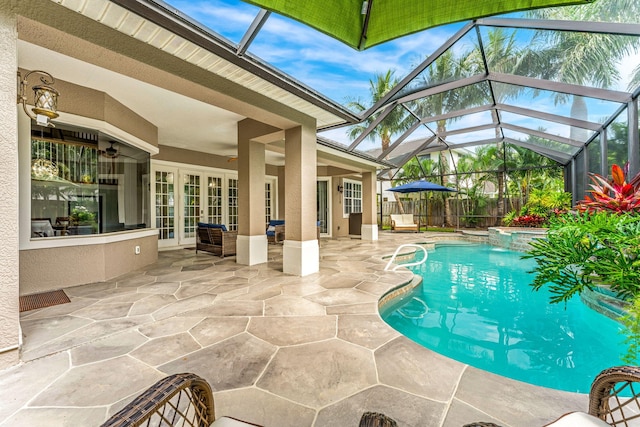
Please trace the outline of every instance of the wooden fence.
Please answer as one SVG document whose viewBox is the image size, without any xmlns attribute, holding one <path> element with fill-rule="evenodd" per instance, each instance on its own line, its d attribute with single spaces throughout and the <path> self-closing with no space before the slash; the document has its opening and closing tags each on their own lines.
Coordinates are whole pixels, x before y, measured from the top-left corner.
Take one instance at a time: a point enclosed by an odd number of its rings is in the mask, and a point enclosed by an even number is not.
<svg viewBox="0 0 640 427">
<path fill-rule="evenodd" d="M 502 217 L 498 217 L 498 202 L 496 198 L 485 199 L 482 206 L 473 206 L 469 200 L 450 198 L 449 203 L 450 208 L 449 225 L 458 228 L 478 228 L 485 229 L 489 227 L 502 225 Z M 422 227 L 442 227 L 445 223 L 444 200 L 438 197 L 427 200 L 406 200 L 401 202 L 405 213 L 410 213 L 414 215 L 414 220 L 419 222 Z M 378 207 L 378 224 L 382 223 L 383 227 L 391 227 L 390 215 L 401 213 L 398 203 L 394 201 L 384 201 L 382 205 L 382 218 L 379 204 Z M 505 199 L 505 214 L 520 207 L 520 199 Z"/>
</svg>

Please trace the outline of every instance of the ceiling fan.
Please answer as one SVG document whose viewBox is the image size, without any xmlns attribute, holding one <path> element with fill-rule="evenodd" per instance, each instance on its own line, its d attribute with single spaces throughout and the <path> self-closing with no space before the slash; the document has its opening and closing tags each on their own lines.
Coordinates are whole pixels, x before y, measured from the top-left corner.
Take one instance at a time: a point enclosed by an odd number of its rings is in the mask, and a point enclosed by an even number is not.
<svg viewBox="0 0 640 427">
<path fill-rule="evenodd" d="M 105 157 L 110 158 L 115 158 L 119 156 L 120 154 L 118 150 L 113 146 L 116 141 L 109 141 L 110 145 L 110 146 L 105 149 L 101 154 Z"/>
</svg>

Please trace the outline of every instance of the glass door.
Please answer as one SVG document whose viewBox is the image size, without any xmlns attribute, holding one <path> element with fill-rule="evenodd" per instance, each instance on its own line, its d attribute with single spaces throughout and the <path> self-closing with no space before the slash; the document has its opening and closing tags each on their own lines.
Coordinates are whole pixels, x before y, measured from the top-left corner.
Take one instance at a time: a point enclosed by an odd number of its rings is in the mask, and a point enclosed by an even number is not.
<svg viewBox="0 0 640 427">
<path fill-rule="evenodd" d="M 204 212 L 201 196 L 201 186 L 202 178 L 200 174 L 185 172 L 181 173 L 182 181 L 182 203 L 181 210 L 182 214 L 180 220 L 180 245 L 187 244 L 195 244 L 195 237 L 197 225 L 203 216 Z"/>
<path fill-rule="evenodd" d="M 331 228 L 330 219 L 330 182 L 328 178 L 326 179 L 321 179 L 317 181 L 317 218 L 320 228 L 320 234 L 324 236 L 329 236 Z"/>
<path fill-rule="evenodd" d="M 155 190 L 155 226 L 158 231 L 158 247 L 165 247 L 174 246 L 178 244 L 178 234 L 176 230 L 176 197 L 175 184 L 176 172 L 171 170 L 154 170 Z"/>
</svg>

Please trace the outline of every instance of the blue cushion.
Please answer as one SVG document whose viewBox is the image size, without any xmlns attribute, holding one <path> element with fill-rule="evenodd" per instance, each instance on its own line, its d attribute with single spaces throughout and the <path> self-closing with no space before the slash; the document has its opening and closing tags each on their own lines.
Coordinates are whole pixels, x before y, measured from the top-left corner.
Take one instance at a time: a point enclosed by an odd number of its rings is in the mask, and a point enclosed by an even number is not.
<svg viewBox="0 0 640 427">
<path fill-rule="evenodd" d="M 275 236 L 275 227 L 278 225 L 284 225 L 285 221 L 283 220 L 273 220 L 273 219 L 269 221 L 268 227 L 266 231 L 266 235 L 269 236 Z"/>
<path fill-rule="evenodd" d="M 226 226 L 223 224 L 219 224 L 203 223 L 199 222 L 198 225 L 198 227 L 203 228 L 218 228 L 226 232 L 227 230 Z"/>
</svg>

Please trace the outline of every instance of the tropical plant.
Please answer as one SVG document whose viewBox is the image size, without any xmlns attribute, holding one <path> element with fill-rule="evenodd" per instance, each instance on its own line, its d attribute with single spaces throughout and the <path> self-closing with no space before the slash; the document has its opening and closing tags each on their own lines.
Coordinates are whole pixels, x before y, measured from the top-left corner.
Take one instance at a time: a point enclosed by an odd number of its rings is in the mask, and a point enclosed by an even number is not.
<svg viewBox="0 0 640 427">
<path fill-rule="evenodd" d="M 545 226 L 551 217 L 565 213 L 571 207 L 572 197 L 570 193 L 563 192 L 549 191 L 542 189 L 536 189 L 531 192 L 528 202 L 518 211 L 512 211 L 506 215 L 503 221 L 507 226 L 534 227 L 538 227 Z"/>
<path fill-rule="evenodd" d="M 532 284 L 534 291 L 546 286 L 552 294 L 551 302 L 562 302 L 567 301 L 587 288 L 591 288 L 597 284 L 607 285 L 622 298 L 629 298 L 640 294 L 640 215 L 620 214 L 605 211 L 569 213 L 551 219 L 546 239 L 531 242 L 532 248 L 523 258 L 533 258 L 537 264 L 533 271 L 537 274 Z"/>
<path fill-rule="evenodd" d="M 611 34 L 600 34 L 566 31 L 538 30 L 534 38 L 530 52 L 531 76 L 581 85 L 590 85 L 602 88 L 610 88 L 621 77 L 617 63 L 624 57 L 638 50 L 637 38 Z M 585 5 L 572 7 L 548 8 L 529 11 L 527 15 L 534 18 L 579 21 L 605 21 L 618 22 L 623 21 L 629 16 L 636 16 L 640 11 L 640 3 L 634 0 L 619 0 L 615 2 L 609 1 L 598 1 Z M 571 102 L 570 117 L 588 120 L 587 104 L 582 96 L 557 93 L 556 101 L 560 103 Z M 587 130 L 572 126 L 570 137 L 575 140 L 585 141 Z"/>
<path fill-rule="evenodd" d="M 381 152 L 384 153 L 389 147 L 393 136 L 407 130 L 411 125 L 411 117 L 403 108 L 394 108 L 375 128 L 367 137 L 374 141 L 380 140 L 381 144 Z M 389 70 L 383 74 L 376 74 L 374 79 L 370 80 L 370 100 L 364 101 L 358 99 L 348 101 L 346 106 L 358 112 L 363 112 L 372 106 L 385 96 L 392 88 L 398 84 L 399 80 L 395 78 L 393 70 Z M 350 127 L 347 132 L 349 137 L 354 140 L 364 133 L 368 128 L 378 117 L 379 113 L 370 115 L 368 119 L 361 123 Z M 401 213 L 404 213 L 404 209 L 397 193 L 394 193 L 394 197 Z M 389 172 L 389 180 L 393 177 Z"/>
<path fill-rule="evenodd" d="M 590 176 L 594 183 L 591 186 L 591 196 L 587 195 L 584 200 L 579 203 L 577 207 L 581 210 L 594 211 L 609 211 L 618 213 L 629 212 L 640 212 L 640 173 L 635 176 L 629 183 L 626 182 L 624 170 L 615 164 L 612 167 L 612 180 L 610 181 L 601 175 L 591 173 Z"/>
<path fill-rule="evenodd" d="M 537 274 L 531 285 L 535 291 L 546 286 L 553 296 L 549 299 L 553 303 L 565 302 L 587 289 L 592 289 L 596 286 L 607 286 L 623 300 L 628 302 L 627 313 L 621 319 L 626 337 L 627 353 L 621 357 L 625 363 L 638 363 L 638 351 L 640 343 L 640 216 L 630 213 L 619 213 L 603 210 L 592 213 L 586 211 L 564 215 L 552 220 L 546 239 L 531 242 L 532 249 L 522 258 L 534 258 L 537 264 L 533 271 Z"/>
</svg>

